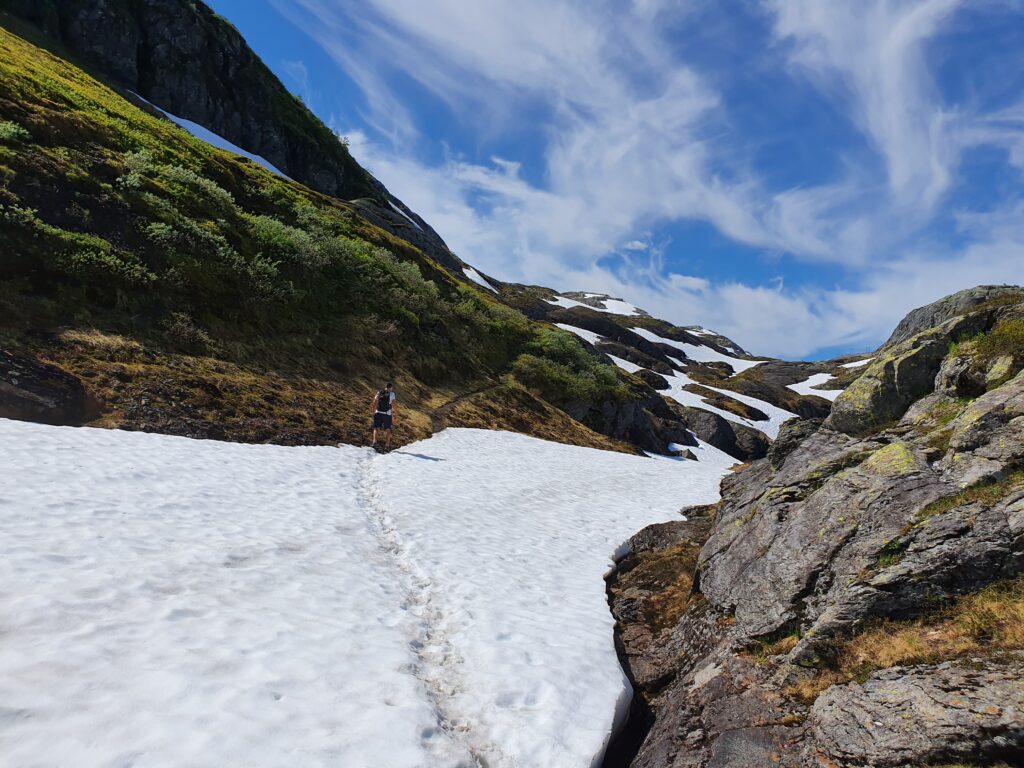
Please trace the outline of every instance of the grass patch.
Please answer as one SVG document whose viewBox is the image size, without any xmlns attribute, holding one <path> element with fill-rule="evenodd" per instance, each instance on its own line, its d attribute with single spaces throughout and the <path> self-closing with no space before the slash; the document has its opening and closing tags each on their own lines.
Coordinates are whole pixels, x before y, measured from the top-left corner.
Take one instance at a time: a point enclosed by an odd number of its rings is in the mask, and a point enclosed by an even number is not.
<svg viewBox="0 0 1024 768">
<path fill-rule="evenodd" d="M 962 598 L 953 605 L 928 617 L 910 622 L 881 621 L 837 646 L 833 667 L 786 689 L 788 695 L 809 704 L 828 687 L 856 680 L 863 682 L 874 671 L 896 666 L 937 663 L 963 657 L 1024 648 L 1024 577 L 994 584 Z"/>
<path fill-rule="evenodd" d="M 1004 318 L 998 322 L 992 330 L 976 341 L 977 351 L 983 361 L 992 361 L 999 357 L 1009 355 L 1019 355 L 1024 349 L 1024 319 L 1010 318 Z"/>
<path fill-rule="evenodd" d="M 782 635 L 760 641 L 753 647 L 741 654 L 754 660 L 758 663 L 765 663 L 770 657 L 787 654 L 797 646 L 802 636 L 797 629 L 786 630 Z"/>
<path fill-rule="evenodd" d="M 957 507 L 976 502 L 988 505 L 996 504 L 1014 490 L 1020 487 L 1024 487 L 1024 469 L 1013 472 L 1002 479 L 983 482 L 963 490 L 956 494 L 939 499 L 925 506 L 916 516 L 915 524 L 919 525 L 934 517 Z"/>
</svg>

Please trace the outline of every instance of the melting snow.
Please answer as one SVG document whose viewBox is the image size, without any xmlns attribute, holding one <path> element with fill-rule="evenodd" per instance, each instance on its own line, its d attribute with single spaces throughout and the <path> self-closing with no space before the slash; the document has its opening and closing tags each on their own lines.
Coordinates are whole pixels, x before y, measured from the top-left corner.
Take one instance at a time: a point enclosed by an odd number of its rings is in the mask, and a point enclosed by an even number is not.
<svg viewBox="0 0 1024 768">
<path fill-rule="evenodd" d="M 616 366 L 628 373 L 635 373 L 643 369 L 643 367 L 621 358 L 609 354 L 608 356 Z"/>
<path fill-rule="evenodd" d="M 583 303 L 567 297 L 561 296 L 555 296 L 555 298 L 547 301 L 549 303 L 567 308 L 582 307 L 594 310 L 613 314 L 629 316 L 641 314 L 640 310 L 627 302 L 616 299 L 599 299 L 601 306 L 595 306 Z M 585 296 L 596 299 L 600 294 L 584 294 Z"/>
<path fill-rule="evenodd" d="M 846 368 L 855 368 L 860 367 L 866 365 L 875 359 L 872 357 L 857 361 L 855 361 L 850 363 L 842 364 L 841 367 Z"/>
<path fill-rule="evenodd" d="M 555 325 L 560 328 L 576 335 L 594 345 L 605 338 L 598 334 L 585 329 L 580 328 L 566 324 L 560 323 L 556 323 Z"/>
<path fill-rule="evenodd" d="M 757 429 L 773 439 L 777 437 L 781 424 L 797 415 L 773 405 L 746 395 L 696 382 L 685 374 L 677 371 L 673 374 L 658 374 L 666 379 L 670 386 L 669 390 L 661 390 L 660 394 L 673 399 L 682 405 L 715 413 L 730 421 Z M 684 389 L 689 384 L 698 384 L 704 387 L 756 408 L 770 418 L 766 420 L 751 420 L 705 402 L 703 395 Z M 612 355 L 608 355 L 615 365 L 629 373 L 635 373 L 644 367 Z"/>
<path fill-rule="evenodd" d="M 407 220 L 417 229 L 422 231 L 422 227 L 404 211 L 399 207 L 389 200 L 388 202 L 391 208 L 402 216 Z"/>
<path fill-rule="evenodd" d="M 481 286 L 498 294 L 498 292 L 483 276 L 470 266 L 464 266 L 463 271 L 467 278 Z"/>
<path fill-rule="evenodd" d="M 264 158 L 244 150 L 216 133 L 195 122 L 177 116 L 150 102 L 136 93 L 132 92 L 135 97 L 148 104 L 179 126 L 195 137 L 211 145 L 252 160 L 277 175 L 290 179 L 289 177 Z"/>
<path fill-rule="evenodd" d="M 827 373 L 818 373 L 811 376 L 803 382 L 787 385 L 789 389 L 802 395 L 811 395 L 821 397 L 833 401 L 841 394 L 843 390 L 824 390 L 816 388 L 835 377 L 831 374 Z"/>
<path fill-rule="evenodd" d="M 334 765 L 432 768 L 485 763 L 492 766 L 590 766 L 603 750 L 615 719 L 626 709 L 630 691 L 616 657 L 602 576 L 615 549 L 648 523 L 677 519 L 680 506 L 714 501 L 731 457 L 702 445 L 699 462 L 636 457 L 550 443 L 510 433 L 452 429 L 382 457 L 360 448 L 243 445 L 130 432 L 52 427 L 0 420 L 0 456 L 9 482 L 0 496 L 0 699 L 11 716 L 0 718 L 0 752 L 11 765 Z"/>
<path fill-rule="evenodd" d="M 698 362 L 725 362 L 733 368 L 733 376 L 764 361 L 751 361 L 732 357 L 716 351 L 709 347 L 696 345 L 669 339 L 643 328 L 638 327 L 631 330 L 649 341 L 672 346 L 683 351 L 690 360 Z"/>
</svg>

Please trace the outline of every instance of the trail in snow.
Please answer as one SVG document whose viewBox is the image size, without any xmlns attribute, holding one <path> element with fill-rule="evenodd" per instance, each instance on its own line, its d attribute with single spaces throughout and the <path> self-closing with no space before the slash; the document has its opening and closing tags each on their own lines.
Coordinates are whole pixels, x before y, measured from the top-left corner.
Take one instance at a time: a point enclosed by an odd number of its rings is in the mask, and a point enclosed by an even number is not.
<svg viewBox="0 0 1024 768">
<path fill-rule="evenodd" d="M 478 767 L 506 765 L 506 760 L 500 749 L 475 733 L 471 722 L 452 713 L 449 704 L 452 697 L 465 689 L 465 683 L 460 674 L 460 667 L 465 661 L 452 646 L 450 640 L 451 634 L 443 597 L 428 574 L 422 572 L 382 501 L 377 467 L 380 456 L 369 456 L 360 461 L 357 503 L 365 512 L 382 551 L 392 567 L 403 594 L 401 607 L 406 615 L 404 630 L 407 635 L 410 650 L 416 660 L 412 672 L 422 685 L 435 716 L 438 728 L 461 763 Z M 451 749 L 435 749 L 433 757 L 437 760 L 451 759 Z M 435 746 L 429 740 L 427 746 Z"/>
</svg>

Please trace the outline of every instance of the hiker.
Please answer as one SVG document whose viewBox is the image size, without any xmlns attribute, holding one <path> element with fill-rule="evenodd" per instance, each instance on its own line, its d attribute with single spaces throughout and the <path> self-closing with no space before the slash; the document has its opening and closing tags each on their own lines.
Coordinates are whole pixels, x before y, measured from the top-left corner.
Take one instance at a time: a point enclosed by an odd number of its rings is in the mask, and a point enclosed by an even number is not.
<svg viewBox="0 0 1024 768">
<path fill-rule="evenodd" d="M 383 450 L 391 450 L 392 428 L 395 416 L 395 405 L 396 395 L 391 383 L 387 383 L 385 387 L 376 393 L 373 400 L 373 447 L 378 448 L 378 430 L 383 430 L 386 442 Z"/>
</svg>

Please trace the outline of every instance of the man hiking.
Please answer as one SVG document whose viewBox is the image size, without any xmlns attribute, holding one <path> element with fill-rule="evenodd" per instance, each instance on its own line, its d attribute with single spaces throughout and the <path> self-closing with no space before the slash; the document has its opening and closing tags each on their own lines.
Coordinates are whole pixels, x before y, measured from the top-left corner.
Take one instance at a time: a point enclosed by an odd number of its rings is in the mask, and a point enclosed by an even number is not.
<svg viewBox="0 0 1024 768">
<path fill-rule="evenodd" d="M 378 431 L 383 429 L 385 440 L 384 450 L 390 450 L 391 444 L 393 422 L 396 416 L 395 407 L 396 394 L 391 383 L 387 383 L 385 387 L 375 394 L 372 405 L 373 411 L 373 447 L 378 450 L 382 450 L 378 447 Z"/>
</svg>

